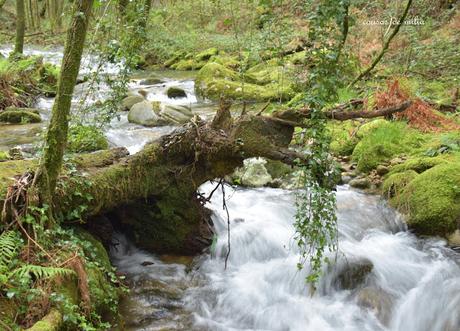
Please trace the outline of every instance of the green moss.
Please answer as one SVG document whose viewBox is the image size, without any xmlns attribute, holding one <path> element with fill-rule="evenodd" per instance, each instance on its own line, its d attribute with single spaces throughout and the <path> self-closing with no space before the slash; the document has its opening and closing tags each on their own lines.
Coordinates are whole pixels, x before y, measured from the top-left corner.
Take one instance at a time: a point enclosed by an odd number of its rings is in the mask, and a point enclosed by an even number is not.
<svg viewBox="0 0 460 331">
<path fill-rule="evenodd" d="M 351 155 L 355 147 L 359 141 L 356 137 L 354 133 L 356 126 L 355 122 L 351 121 L 345 121 L 341 122 L 337 121 L 330 121 L 327 125 L 331 135 L 331 140 L 330 149 L 333 154 L 343 156 L 347 155 Z"/>
<path fill-rule="evenodd" d="M 181 71 L 198 70 L 205 66 L 206 62 L 207 61 L 197 61 L 193 59 L 184 59 L 175 63 L 170 66 L 173 69 Z"/>
<path fill-rule="evenodd" d="M 22 111 L 4 111 L 0 113 L 0 122 L 7 123 L 22 124 L 33 123 L 37 123 L 41 122 L 41 116 L 33 112 L 21 110 Z"/>
<path fill-rule="evenodd" d="M 214 48 L 210 48 L 199 53 L 195 56 L 195 59 L 199 62 L 205 61 L 209 60 L 212 56 L 218 55 L 219 52 L 217 48 L 213 47 Z"/>
<path fill-rule="evenodd" d="M 438 165 L 428 170 L 414 178 L 406 187 L 400 196 L 399 207 L 408 214 L 408 225 L 419 233 L 430 235 L 445 235 L 451 233 L 458 228 L 458 222 L 460 219 L 460 163 L 456 162 Z"/>
<path fill-rule="evenodd" d="M 8 186 L 12 183 L 14 176 L 22 174 L 29 170 L 33 170 L 37 167 L 38 163 L 36 160 L 18 160 L 16 161 L 10 161 L 0 162 L 0 200 L 5 196 L 6 190 Z"/>
<path fill-rule="evenodd" d="M 8 153 L 9 152 L 1 151 L 0 152 L 0 162 L 6 161 L 9 160 L 9 156 L 10 157 Z"/>
<path fill-rule="evenodd" d="M 292 87 L 288 84 L 271 83 L 266 85 L 258 85 L 242 81 L 239 76 L 238 73 L 217 63 L 208 63 L 198 73 L 195 86 L 197 93 L 205 97 L 218 100 L 222 97 L 236 99 L 260 101 L 273 100 L 289 100 L 294 94 Z"/>
<path fill-rule="evenodd" d="M 63 315 L 56 309 L 51 309 L 51 311 L 41 320 L 36 323 L 30 328 L 25 331 L 59 331 L 62 323 Z"/>
<path fill-rule="evenodd" d="M 362 140 L 356 146 L 353 152 L 353 159 L 357 162 L 357 166 L 360 171 L 368 172 L 375 168 L 380 164 L 385 162 L 398 155 L 411 152 L 414 149 L 420 147 L 425 139 L 421 133 L 408 127 L 406 123 L 402 122 L 380 122 L 377 127 L 367 129 L 366 133 L 362 133 Z"/>
<path fill-rule="evenodd" d="M 219 54 L 210 58 L 208 62 L 212 62 L 217 63 L 224 66 L 224 67 L 232 69 L 236 69 L 240 67 L 241 63 L 239 61 L 237 57 L 223 54 Z"/>
<path fill-rule="evenodd" d="M 285 67 L 276 65 L 272 65 L 265 63 L 261 63 L 247 70 L 244 76 L 245 81 L 258 85 L 264 85 L 276 82 L 281 82 L 285 79 L 288 80 L 285 71 Z M 287 80 L 286 83 L 290 83 Z"/>
<path fill-rule="evenodd" d="M 380 119 L 375 119 L 368 122 L 360 126 L 356 132 L 356 136 L 361 139 L 362 138 L 366 136 L 376 129 L 377 129 L 381 126 L 385 126 L 389 123 L 386 119 L 378 118 Z"/>
<path fill-rule="evenodd" d="M 169 67 L 176 63 L 182 58 L 183 58 L 184 54 L 183 52 L 176 52 L 166 61 L 165 61 L 164 65 L 165 67 Z"/>
<path fill-rule="evenodd" d="M 418 157 L 412 158 L 401 164 L 396 165 L 391 168 L 391 173 L 395 173 L 404 172 L 408 170 L 412 170 L 418 173 L 421 173 L 435 166 L 440 164 L 447 163 L 446 157 L 442 156 L 436 157 Z"/>
<path fill-rule="evenodd" d="M 389 199 L 392 205 L 397 207 L 399 204 L 399 198 L 405 187 L 414 179 L 418 176 L 418 173 L 413 170 L 407 170 L 405 171 L 396 173 L 388 175 L 386 179 L 384 180 L 382 188 L 383 195 Z"/>
<path fill-rule="evenodd" d="M 68 143 L 67 147 L 70 152 L 78 153 L 85 152 L 90 152 L 94 151 L 108 148 L 108 142 L 102 130 L 97 128 L 93 126 L 89 126 L 77 125 L 79 126 L 74 126 L 69 129 L 68 138 Z"/>
</svg>

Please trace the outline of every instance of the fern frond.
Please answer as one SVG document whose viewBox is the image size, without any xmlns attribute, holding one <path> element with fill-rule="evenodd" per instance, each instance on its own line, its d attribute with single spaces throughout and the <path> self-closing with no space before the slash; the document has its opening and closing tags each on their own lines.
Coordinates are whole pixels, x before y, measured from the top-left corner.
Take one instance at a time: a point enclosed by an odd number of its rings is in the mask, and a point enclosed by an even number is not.
<svg viewBox="0 0 460 331">
<path fill-rule="evenodd" d="M 17 255 L 20 248 L 21 242 L 16 232 L 12 231 L 7 231 L 0 234 L 0 269 L 7 269 L 10 264 Z"/>
<path fill-rule="evenodd" d="M 53 278 L 58 276 L 65 277 L 63 276 L 75 275 L 75 272 L 73 270 L 65 268 L 53 267 L 33 265 L 25 265 L 14 270 L 10 274 L 10 278 L 22 278 L 30 276 L 34 276 L 35 279 L 40 279 Z"/>
</svg>

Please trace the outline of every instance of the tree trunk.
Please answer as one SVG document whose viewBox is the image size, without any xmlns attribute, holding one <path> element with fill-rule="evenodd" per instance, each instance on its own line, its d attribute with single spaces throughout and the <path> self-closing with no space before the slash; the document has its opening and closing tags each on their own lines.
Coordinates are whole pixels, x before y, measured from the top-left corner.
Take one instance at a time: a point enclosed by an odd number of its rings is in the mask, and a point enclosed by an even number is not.
<svg viewBox="0 0 460 331">
<path fill-rule="evenodd" d="M 92 8 L 93 0 L 76 0 L 74 3 L 73 17 L 68 32 L 61 68 L 61 73 L 59 78 L 56 98 L 53 106 L 51 118 L 45 142 L 44 154 L 42 158 L 39 170 L 37 174 L 37 180 L 41 202 L 52 206 L 52 198 L 55 191 L 56 183 L 61 169 L 65 147 L 67 142 L 68 126 L 70 115 L 71 101 L 79 70 L 86 34 Z"/>
<path fill-rule="evenodd" d="M 24 0 L 16 0 L 16 34 L 15 47 L 13 53 L 14 54 L 22 54 L 23 52 L 24 41 L 25 31 L 25 11 Z"/>
</svg>

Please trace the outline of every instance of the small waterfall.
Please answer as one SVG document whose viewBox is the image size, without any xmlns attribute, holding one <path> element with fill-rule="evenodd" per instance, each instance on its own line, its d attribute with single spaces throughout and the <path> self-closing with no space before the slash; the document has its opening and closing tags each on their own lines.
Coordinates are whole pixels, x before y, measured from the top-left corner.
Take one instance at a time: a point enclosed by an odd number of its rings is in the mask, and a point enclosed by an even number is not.
<svg viewBox="0 0 460 331">
<path fill-rule="evenodd" d="M 228 262 L 228 268 L 224 271 L 224 259 L 227 248 L 227 220 L 220 191 L 216 191 L 208 207 L 212 209 L 218 237 L 215 254 L 205 254 L 195 259 L 190 272 L 186 272 L 183 265 L 161 259 L 140 251 L 125 241 L 121 246 L 130 248 L 114 254 L 114 262 L 120 271 L 127 274 L 133 288 L 133 293 L 127 303 L 123 304 L 124 314 L 133 327 L 128 330 L 159 330 L 161 325 L 171 330 L 240 331 L 244 330 L 299 331 L 460 331 L 460 255 L 447 247 L 444 239 L 420 239 L 408 232 L 402 218 L 378 197 L 353 191 L 346 186 L 339 187 L 337 193 L 339 228 L 339 253 L 331 256 L 332 264 L 324 266 L 324 273 L 314 293 L 305 281 L 309 269 L 297 270 L 296 265 L 299 260 L 299 253 L 293 238 L 294 234 L 295 197 L 292 191 L 268 188 L 246 189 L 226 186 L 231 223 L 231 252 Z M 166 284 L 166 289 L 152 291 L 145 279 Z M 171 305 L 163 301 L 172 290 L 176 295 Z M 199 189 L 208 194 L 214 186 L 208 182 Z M 153 261 L 155 265 L 142 266 L 142 261 Z M 157 299 L 159 292 L 163 299 Z"/>
<path fill-rule="evenodd" d="M 308 270 L 297 271 L 296 264 L 300 258 L 293 239 L 294 193 L 277 189 L 233 189 L 227 186 L 228 205 L 231 217 L 231 251 L 228 268 L 224 271 L 223 260 L 226 250 L 226 217 L 221 205 L 221 196 L 216 192 L 210 205 L 214 213 L 214 219 L 219 237 L 217 245 L 217 259 L 208 258 L 192 276 L 201 279 L 200 285 L 188 289 L 184 300 L 188 309 L 194 312 L 196 326 L 200 329 L 211 330 L 278 330 L 353 331 L 372 330 L 417 331 L 446 331 L 460 330 L 460 279 L 459 256 L 446 247 L 443 240 L 421 240 L 405 230 L 405 225 L 397 214 L 386 206 L 375 196 L 361 194 L 344 187 L 338 188 L 339 250 L 337 256 L 330 256 L 334 264 L 326 266 L 317 291 L 313 293 L 304 281 Z M 202 187 L 202 191 L 210 191 L 211 185 L 207 184 Z"/>
</svg>

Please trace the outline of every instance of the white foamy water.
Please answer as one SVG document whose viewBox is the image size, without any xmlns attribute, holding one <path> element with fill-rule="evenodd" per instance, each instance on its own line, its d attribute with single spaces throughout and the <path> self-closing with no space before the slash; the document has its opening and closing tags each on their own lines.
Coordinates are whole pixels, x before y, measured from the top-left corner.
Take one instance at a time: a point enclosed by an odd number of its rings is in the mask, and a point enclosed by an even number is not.
<svg viewBox="0 0 460 331">
<path fill-rule="evenodd" d="M 162 321 L 171 330 L 185 330 L 240 331 L 244 330 L 305 331 L 460 331 L 460 278 L 459 255 L 447 247 L 444 241 L 439 239 L 422 240 L 407 232 L 402 219 L 376 196 L 363 194 L 345 187 L 338 187 L 339 253 L 332 257 L 332 265 L 325 267 L 324 275 L 313 293 L 305 281 L 308 270 L 297 271 L 296 265 L 299 260 L 299 252 L 293 239 L 294 231 L 293 224 L 295 211 L 294 192 L 271 188 L 247 189 L 226 187 L 226 193 L 231 222 L 231 252 L 228 262 L 228 268 L 224 271 L 224 258 L 227 248 L 227 222 L 220 191 L 215 192 L 209 206 L 214 212 L 213 218 L 218 236 L 215 256 L 205 254 L 198 258 L 192 271 L 187 274 L 181 270 L 176 274 L 178 278 L 168 284 L 174 287 L 178 281 L 181 285 L 179 307 L 192 316 L 191 320 L 184 318 L 175 324 L 169 317 L 156 317 L 129 330 L 159 330 Z M 141 260 L 152 254 L 145 253 L 143 257 L 133 262 L 133 256 L 118 255 L 115 264 L 122 269 L 134 263 L 136 277 L 163 278 L 163 273 L 140 266 Z M 140 316 L 150 316 L 147 307 L 158 307 L 157 301 L 144 298 L 132 311 L 144 311 Z M 209 183 L 201 186 L 201 191 L 209 193 L 214 186 Z M 142 284 L 133 287 L 135 293 L 142 292 Z M 362 265 L 368 265 L 367 272 L 358 273 Z M 183 324 L 184 320 L 189 321 L 193 325 Z"/>
</svg>

